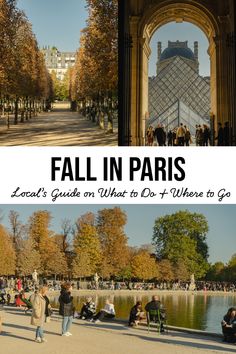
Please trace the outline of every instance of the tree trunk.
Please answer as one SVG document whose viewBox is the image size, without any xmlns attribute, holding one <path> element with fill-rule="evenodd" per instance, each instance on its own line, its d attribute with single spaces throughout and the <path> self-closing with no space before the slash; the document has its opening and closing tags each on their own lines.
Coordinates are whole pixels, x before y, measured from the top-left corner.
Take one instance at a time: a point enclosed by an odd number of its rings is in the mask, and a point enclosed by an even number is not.
<svg viewBox="0 0 236 354">
<path fill-rule="evenodd" d="M 14 117 L 14 124 L 17 125 L 18 123 L 18 107 L 19 99 L 18 96 L 15 100 L 15 104 Z"/>
</svg>

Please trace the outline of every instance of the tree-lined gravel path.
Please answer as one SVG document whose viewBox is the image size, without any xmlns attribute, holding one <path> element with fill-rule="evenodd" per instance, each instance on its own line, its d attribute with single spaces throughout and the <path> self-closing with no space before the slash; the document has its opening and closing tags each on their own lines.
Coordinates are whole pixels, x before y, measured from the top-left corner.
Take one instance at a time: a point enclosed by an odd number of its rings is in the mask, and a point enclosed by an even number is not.
<svg viewBox="0 0 236 354">
<path fill-rule="evenodd" d="M 107 134 L 94 123 L 78 114 L 77 112 L 72 112 L 66 109 L 61 109 L 48 113 L 43 113 L 36 117 L 32 118 L 28 122 L 11 125 L 9 129 L 3 123 L 3 118 L 1 118 L 2 121 L 0 125 L 0 146 L 117 146 L 117 128 L 115 128 L 113 134 Z"/>
</svg>

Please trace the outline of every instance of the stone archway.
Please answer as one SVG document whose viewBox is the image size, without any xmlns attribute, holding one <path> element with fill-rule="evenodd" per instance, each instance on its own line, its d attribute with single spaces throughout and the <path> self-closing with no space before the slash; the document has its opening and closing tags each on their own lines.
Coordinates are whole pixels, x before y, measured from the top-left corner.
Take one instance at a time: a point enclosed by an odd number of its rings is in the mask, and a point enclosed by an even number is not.
<svg viewBox="0 0 236 354">
<path fill-rule="evenodd" d="M 228 38 L 232 31 L 231 28 L 230 17 L 226 15 L 219 15 L 216 10 L 209 7 L 209 2 L 205 1 L 199 2 L 191 0 L 187 0 L 176 2 L 169 0 L 158 0 L 140 1 L 130 0 L 131 11 L 132 13 L 132 3 L 140 3 L 139 10 L 130 15 L 130 35 L 132 39 L 131 60 L 131 90 L 130 107 L 131 145 L 144 145 L 145 137 L 145 122 L 148 110 L 148 63 L 151 52 L 149 44 L 153 34 L 160 27 L 170 22 L 189 22 L 196 25 L 204 32 L 208 39 L 209 43 L 208 53 L 210 57 L 211 67 L 211 110 L 214 120 L 216 128 L 218 122 L 232 121 L 235 111 L 233 112 L 234 91 L 230 82 L 229 73 L 230 64 L 234 68 L 234 58 L 229 58 Z M 232 127 L 236 122 L 231 122 Z"/>
</svg>

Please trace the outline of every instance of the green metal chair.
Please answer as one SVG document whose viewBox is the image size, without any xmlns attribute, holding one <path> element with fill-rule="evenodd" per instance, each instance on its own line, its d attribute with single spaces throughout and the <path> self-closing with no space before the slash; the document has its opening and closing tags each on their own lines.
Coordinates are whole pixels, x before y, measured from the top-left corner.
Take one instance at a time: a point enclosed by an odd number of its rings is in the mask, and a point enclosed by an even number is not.
<svg viewBox="0 0 236 354">
<path fill-rule="evenodd" d="M 159 310 L 151 310 L 147 311 L 147 322 L 148 332 L 150 332 L 150 327 L 151 323 L 154 323 L 156 325 L 157 333 L 161 334 L 161 328 L 164 323 L 167 331 L 168 333 L 167 320 L 162 318 L 161 313 L 162 312 L 158 309 Z"/>
</svg>

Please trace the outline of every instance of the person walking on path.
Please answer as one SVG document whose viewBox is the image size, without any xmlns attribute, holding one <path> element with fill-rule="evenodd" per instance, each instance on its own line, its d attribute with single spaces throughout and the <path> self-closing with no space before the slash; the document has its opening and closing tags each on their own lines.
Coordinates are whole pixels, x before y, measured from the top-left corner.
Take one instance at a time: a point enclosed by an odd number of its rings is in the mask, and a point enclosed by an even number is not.
<svg viewBox="0 0 236 354">
<path fill-rule="evenodd" d="M 149 146 L 153 146 L 154 135 L 154 131 L 152 126 L 149 126 L 146 133 L 147 139 L 147 145 Z"/>
<path fill-rule="evenodd" d="M 46 302 L 44 296 L 46 296 L 46 293 L 48 289 L 47 286 L 40 286 L 39 291 L 34 293 L 30 298 L 30 300 L 32 304 L 32 309 L 31 324 L 37 327 L 36 330 L 36 337 L 35 342 L 40 343 L 46 342 L 46 339 L 44 338 L 43 325 L 45 321 L 45 316 Z"/>
<path fill-rule="evenodd" d="M 190 146 L 191 140 L 191 133 L 188 127 L 187 129 L 187 126 L 184 126 L 185 130 L 185 146 Z"/>
<path fill-rule="evenodd" d="M 155 129 L 154 134 L 156 138 L 157 144 L 159 146 L 164 146 L 165 144 L 166 137 L 165 132 L 162 126 L 160 125 L 162 124 L 158 124 L 157 128 Z"/>
<path fill-rule="evenodd" d="M 203 126 L 203 146 L 208 146 L 210 141 L 211 136 L 209 127 L 205 124 Z"/>
<path fill-rule="evenodd" d="M 63 317 L 62 324 L 62 336 L 69 336 L 73 335 L 69 332 L 69 330 L 72 324 L 74 311 L 73 301 L 73 297 L 71 296 L 72 286 L 70 282 L 67 282 L 62 285 L 62 289 L 59 298 L 59 303 L 60 305 L 59 310 L 59 314 Z"/>
<path fill-rule="evenodd" d="M 185 133 L 186 133 L 185 129 L 182 123 L 181 123 L 177 130 L 176 135 L 176 137 L 178 142 L 178 146 L 184 146 L 185 137 Z"/>
</svg>

